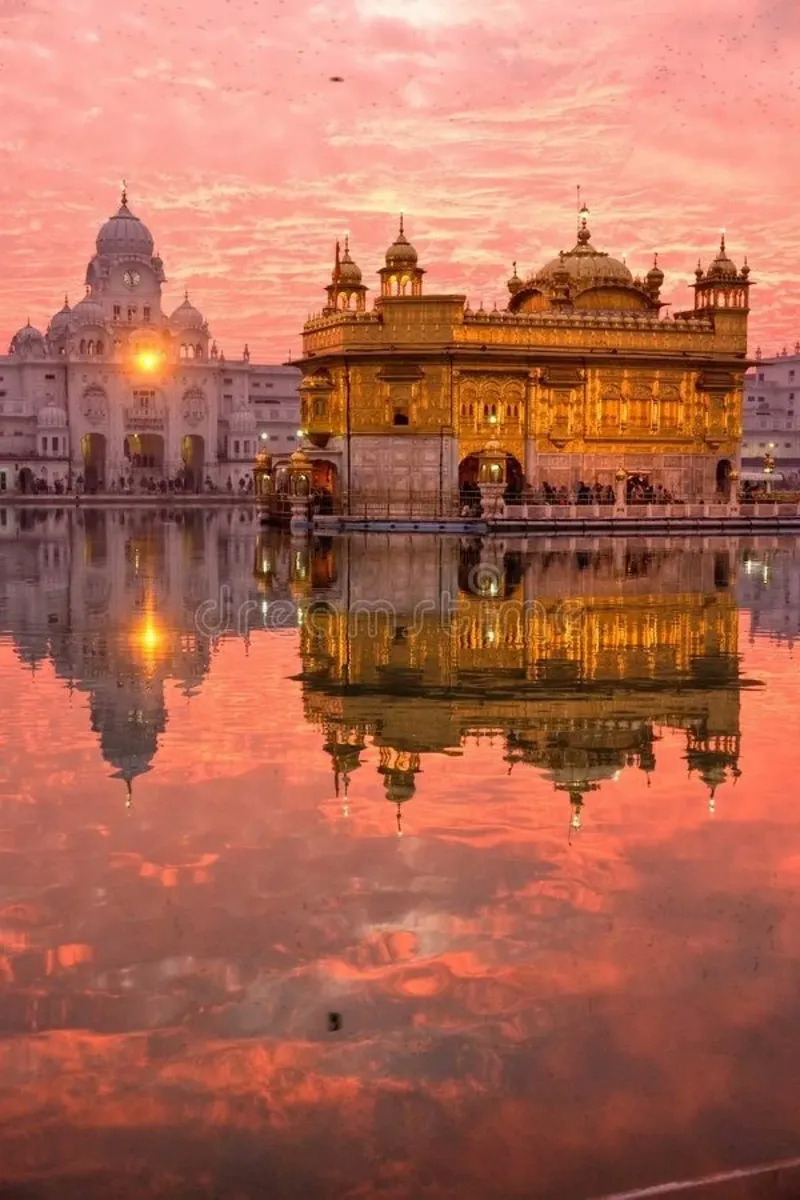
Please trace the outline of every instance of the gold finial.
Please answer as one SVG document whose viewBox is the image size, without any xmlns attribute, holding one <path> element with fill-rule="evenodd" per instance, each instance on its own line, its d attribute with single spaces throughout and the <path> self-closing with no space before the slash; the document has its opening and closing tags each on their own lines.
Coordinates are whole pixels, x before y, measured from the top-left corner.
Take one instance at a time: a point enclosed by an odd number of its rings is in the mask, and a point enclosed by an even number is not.
<svg viewBox="0 0 800 1200">
<path fill-rule="evenodd" d="M 724 228 L 721 232 L 720 249 L 720 253 L 723 254 L 726 252 L 726 245 L 725 232 Z"/>
<path fill-rule="evenodd" d="M 185 288 L 184 297 L 185 302 L 189 302 L 189 295 L 188 288 Z"/>
<path fill-rule="evenodd" d="M 654 252 L 654 267 L 658 268 L 658 252 Z"/>
<path fill-rule="evenodd" d="M 401 236 L 404 235 L 404 218 L 401 212 L 399 223 L 399 231 Z"/>
<path fill-rule="evenodd" d="M 349 234 L 345 234 L 344 245 L 344 249 L 346 256 L 349 252 Z"/>
<path fill-rule="evenodd" d="M 65 292 L 64 299 L 64 307 L 67 308 L 69 307 L 68 297 L 68 293 Z"/>
<path fill-rule="evenodd" d="M 127 183 L 123 178 L 122 182 L 121 203 L 122 207 L 127 207 Z"/>
</svg>

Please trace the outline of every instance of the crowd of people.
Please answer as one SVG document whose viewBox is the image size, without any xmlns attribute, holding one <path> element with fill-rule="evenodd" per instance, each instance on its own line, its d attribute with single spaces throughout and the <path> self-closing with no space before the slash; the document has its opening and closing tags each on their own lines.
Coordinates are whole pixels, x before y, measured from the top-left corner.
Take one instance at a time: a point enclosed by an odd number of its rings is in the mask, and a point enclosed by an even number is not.
<svg viewBox="0 0 800 1200">
<path fill-rule="evenodd" d="M 609 506 L 614 504 L 616 499 L 614 487 L 597 481 L 593 484 L 582 481 L 571 487 L 564 485 L 557 486 L 545 481 L 521 491 L 519 487 L 507 487 L 503 498 L 506 505 L 520 504 L 557 506 L 576 505 Z M 634 505 L 668 505 L 678 502 L 673 494 L 661 484 L 652 484 L 646 480 L 633 477 L 627 483 L 627 503 Z M 467 482 L 460 489 L 461 515 L 465 517 L 481 513 L 481 493 L 477 483 Z"/>
<path fill-rule="evenodd" d="M 174 478 L 158 478 L 154 476 L 120 476 L 107 482 L 87 480 L 83 474 L 78 474 L 68 482 L 58 478 L 51 482 L 43 476 L 24 478 L 20 475 L 16 476 L 14 490 L 21 493 L 62 495 L 100 492 L 119 494 L 173 494 L 200 493 L 215 494 L 225 490 L 229 494 L 250 495 L 253 491 L 253 476 L 240 479 L 237 488 L 229 475 L 224 489 L 220 487 L 208 476 L 204 481 L 202 487 L 198 487 L 193 479 L 179 475 Z"/>
</svg>

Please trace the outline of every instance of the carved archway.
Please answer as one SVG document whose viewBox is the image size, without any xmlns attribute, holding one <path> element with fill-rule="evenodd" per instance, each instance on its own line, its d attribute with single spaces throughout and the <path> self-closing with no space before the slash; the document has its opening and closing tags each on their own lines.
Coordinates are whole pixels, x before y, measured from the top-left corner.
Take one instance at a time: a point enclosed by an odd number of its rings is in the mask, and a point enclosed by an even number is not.
<svg viewBox="0 0 800 1200">
<path fill-rule="evenodd" d="M 85 491 L 92 493 L 102 489 L 105 485 L 106 461 L 106 438 L 104 434 L 93 432 L 84 435 L 81 441 L 81 446 L 83 462 L 84 486 Z"/>
</svg>

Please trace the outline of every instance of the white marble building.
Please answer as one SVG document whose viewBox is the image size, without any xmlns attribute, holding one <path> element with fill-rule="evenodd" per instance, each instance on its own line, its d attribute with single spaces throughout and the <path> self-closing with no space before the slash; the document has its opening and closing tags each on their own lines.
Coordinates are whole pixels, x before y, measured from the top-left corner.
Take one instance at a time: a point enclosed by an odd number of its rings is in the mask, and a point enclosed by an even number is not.
<svg viewBox="0 0 800 1200">
<path fill-rule="evenodd" d="M 85 276 L 86 296 L 72 307 L 66 301 L 42 332 L 29 322 L 12 337 L 8 355 L 0 358 L 0 490 L 34 491 L 41 480 L 60 490 L 148 489 L 171 480 L 192 491 L 213 487 L 238 491 L 251 486 L 253 461 L 258 451 L 269 450 L 280 462 L 296 448 L 299 422 L 298 371 L 290 367 L 252 364 L 246 345 L 238 361 L 227 360 L 213 340 L 207 320 L 186 295 L 168 316 L 162 309 L 162 290 L 167 278 L 149 229 L 131 212 L 125 191 L 118 212 L 101 226 Z"/>
<path fill-rule="evenodd" d="M 775 458 L 776 472 L 788 479 L 800 475 L 800 343 L 796 343 L 792 353 L 785 348 L 773 358 L 765 358 L 758 352 L 755 368 L 745 375 L 742 456 L 742 467 L 745 472 L 762 471 L 765 455 L 770 454 Z"/>
</svg>

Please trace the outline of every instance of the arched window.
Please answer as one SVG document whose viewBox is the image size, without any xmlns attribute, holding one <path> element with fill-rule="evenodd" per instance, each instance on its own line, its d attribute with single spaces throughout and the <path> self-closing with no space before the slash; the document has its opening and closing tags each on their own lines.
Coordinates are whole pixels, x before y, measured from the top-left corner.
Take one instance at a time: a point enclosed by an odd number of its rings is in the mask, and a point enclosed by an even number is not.
<svg viewBox="0 0 800 1200">
<path fill-rule="evenodd" d="M 94 340 L 90 339 L 87 344 L 87 354 L 91 356 L 95 354 L 95 345 Z"/>
<path fill-rule="evenodd" d="M 489 415 L 489 408 L 487 404 L 483 404 L 483 416 L 484 420 L 487 420 Z"/>
<path fill-rule="evenodd" d="M 185 344 L 181 344 L 179 350 L 179 357 L 183 359 L 187 358 L 187 348 Z"/>
<path fill-rule="evenodd" d="M 97 355 L 103 355 L 104 351 L 104 344 L 102 339 L 98 339 L 96 343 L 95 350 Z"/>
<path fill-rule="evenodd" d="M 199 359 L 203 359 L 203 349 L 202 345 L 198 344 L 195 348 L 195 358 Z"/>
<path fill-rule="evenodd" d="M 187 356 L 188 359 L 194 359 L 194 346 L 190 344 L 186 346 Z"/>
<path fill-rule="evenodd" d="M 79 346 L 79 353 L 83 355 L 86 353 L 86 343 L 85 339 L 81 339 Z"/>
</svg>

